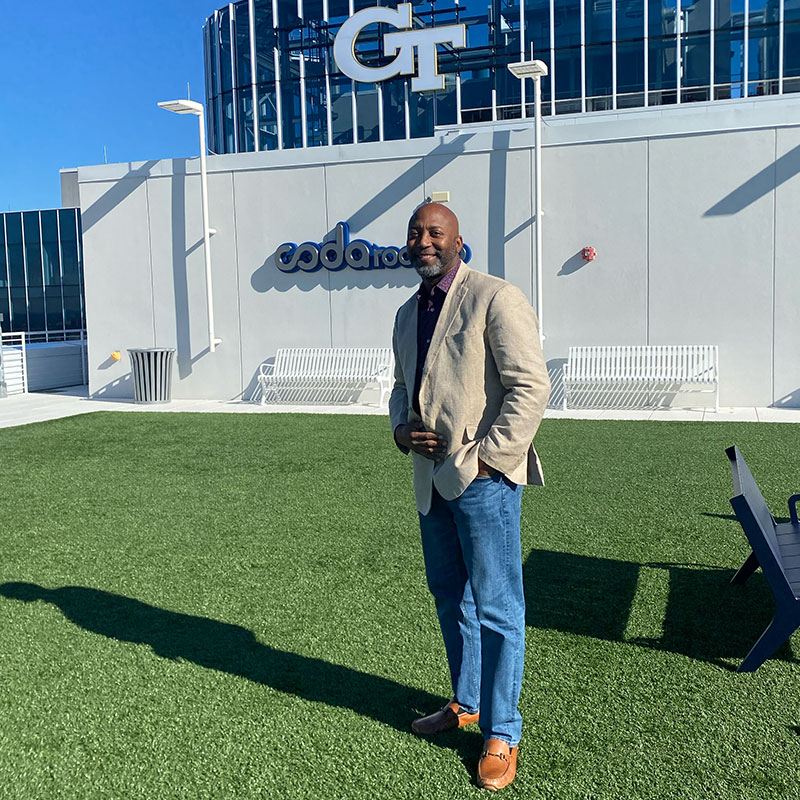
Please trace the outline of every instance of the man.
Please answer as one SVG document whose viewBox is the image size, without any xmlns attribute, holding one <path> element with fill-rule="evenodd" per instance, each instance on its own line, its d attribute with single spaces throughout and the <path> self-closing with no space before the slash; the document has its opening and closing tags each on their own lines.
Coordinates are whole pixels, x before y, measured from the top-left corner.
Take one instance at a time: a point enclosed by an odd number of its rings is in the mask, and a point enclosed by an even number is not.
<svg viewBox="0 0 800 800">
<path fill-rule="evenodd" d="M 403 452 L 412 451 L 415 488 L 428 586 L 435 600 L 450 670 L 453 698 L 444 708 L 411 724 L 417 734 L 431 734 L 477 722 L 485 738 L 476 780 L 479 786 L 496 791 L 514 780 L 522 719 L 517 707 L 522 677 L 525 627 L 519 516 L 523 483 L 543 484 L 539 461 L 532 442 L 546 407 L 550 385 L 540 346 L 537 319 L 523 292 L 505 281 L 468 268 L 459 258 L 463 243 L 455 214 L 442 204 L 428 203 L 418 208 L 409 222 L 407 244 L 411 262 L 422 279 L 420 290 L 399 309 L 394 324 L 395 380 L 389 406 L 395 441 Z"/>
</svg>

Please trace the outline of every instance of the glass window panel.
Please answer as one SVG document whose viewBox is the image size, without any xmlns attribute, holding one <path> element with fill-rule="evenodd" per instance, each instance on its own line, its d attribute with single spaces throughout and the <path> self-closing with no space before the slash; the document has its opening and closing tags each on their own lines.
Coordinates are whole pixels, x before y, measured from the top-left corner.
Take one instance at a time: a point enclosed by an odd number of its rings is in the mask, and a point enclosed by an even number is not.
<svg viewBox="0 0 800 800">
<path fill-rule="evenodd" d="M 576 0 L 556 0 L 554 7 L 554 26 L 555 48 L 561 48 L 581 45 L 580 5 Z"/>
<path fill-rule="evenodd" d="M 617 89 L 618 95 L 625 93 L 640 92 L 644 91 L 644 40 L 617 42 Z"/>
<path fill-rule="evenodd" d="M 784 37 L 784 77 L 796 77 L 800 76 L 800 22 L 785 22 Z"/>
<path fill-rule="evenodd" d="M 277 6 L 278 10 L 278 28 L 282 30 L 288 30 L 300 28 L 302 23 L 297 14 L 297 4 L 296 0 L 278 0 Z"/>
<path fill-rule="evenodd" d="M 710 36 L 707 32 L 700 34 L 688 34 L 681 37 L 682 59 L 682 75 L 681 82 L 682 86 L 708 86 L 710 82 Z"/>
<path fill-rule="evenodd" d="M 231 153 L 235 152 L 235 138 L 233 114 L 233 97 L 232 92 L 225 92 L 222 96 L 223 134 L 223 153 Z"/>
<path fill-rule="evenodd" d="M 24 287 L 26 283 L 24 267 L 24 259 L 22 243 L 22 216 L 18 213 L 10 213 L 5 216 L 6 226 L 7 250 L 10 287 Z"/>
<path fill-rule="evenodd" d="M 409 100 L 410 122 L 410 130 L 412 138 L 432 136 L 434 127 L 434 102 L 433 93 L 424 92 L 410 92 Z"/>
<path fill-rule="evenodd" d="M 800 0 L 784 0 L 784 18 L 785 22 L 800 21 Z"/>
<path fill-rule="evenodd" d="M 715 99 L 737 98 L 742 96 L 742 84 L 744 65 L 743 29 L 728 28 L 715 32 Z"/>
<path fill-rule="evenodd" d="M 359 142 L 379 141 L 378 94 L 375 84 L 356 83 L 357 114 L 358 118 L 357 138 Z"/>
<path fill-rule="evenodd" d="M 711 5 L 709 0 L 682 0 L 680 5 L 681 13 L 681 32 L 684 33 L 706 32 L 710 30 L 710 25 L 711 21 L 710 16 Z"/>
<path fill-rule="evenodd" d="M 444 90 L 435 92 L 435 125 L 449 125 L 457 123 L 456 88 L 457 77 L 455 72 L 444 73 L 445 82 L 445 86 Z M 509 76 L 513 78 L 507 70 L 504 70 Z"/>
<path fill-rule="evenodd" d="M 241 87 L 251 83 L 250 38 L 250 28 L 248 6 L 247 2 L 236 4 L 235 9 L 236 60 L 237 72 L 237 85 Z"/>
<path fill-rule="evenodd" d="M 351 95 L 352 91 L 352 84 L 350 79 L 342 75 L 332 75 L 330 79 L 332 119 L 332 139 L 334 144 L 347 144 L 353 142 L 353 127 Z"/>
<path fill-rule="evenodd" d="M 612 96 L 612 44 L 600 44 L 586 47 L 585 57 L 586 79 L 586 96 L 598 98 Z"/>
<path fill-rule="evenodd" d="M 345 19 L 349 17 L 349 4 L 347 0 L 329 0 L 328 5 L 328 18 L 332 27 L 337 28 Z"/>
<path fill-rule="evenodd" d="M 608 43 L 612 42 L 612 4 L 607 0 L 585 0 L 585 33 L 587 45 L 595 44 Z"/>
<path fill-rule="evenodd" d="M 403 79 L 384 81 L 382 91 L 383 98 L 384 140 L 393 140 L 405 138 L 405 124 L 404 91 L 405 83 Z"/>
<path fill-rule="evenodd" d="M 308 146 L 327 145 L 327 102 L 324 78 L 306 78 L 306 103 L 307 137 Z"/>
<path fill-rule="evenodd" d="M 39 216 L 37 212 L 24 212 L 23 217 L 23 232 L 25 249 L 26 275 L 28 286 L 39 287 L 43 286 L 41 247 L 39 224 Z"/>
<path fill-rule="evenodd" d="M 4 289 L 9 286 L 7 261 L 6 257 L 5 234 L 5 222 L 4 215 L 0 213 L 0 289 Z M 0 298 L 6 293 L 4 292 L 0 292 Z M 7 316 L 5 320 L 9 320 Z"/>
<path fill-rule="evenodd" d="M 549 31 L 550 9 L 549 0 L 525 0 L 525 48 L 526 58 L 530 55 L 531 45 L 533 45 L 534 58 L 540 58 L 544 60 L 549 60 L 549 54 L 550 36 Z"/>
<path fill-rule="evenodd" d="M 676 59 L 676 48 L 677 42 L 673 36 L 659 38 L 650 38 L 649 43 L 649 68 L 648 85 L 650 90 L 656 90 L 675 89 L 677 84 Z"/>
<path fill-rule="evenodd" d="M 323 19 L 323 4 L 322 0 L 303 0 L 303 17 L 306 22 L 321 22 Z"/>
<path fill-rule="evenodd" d="M 61 282 L 57 214 L 55 210 L 41 212 L 43 265 L 45 286 L 60 286 Z"/>
<path fill-rule="evenodd" d="M 555 83 L 556 99 L 580 98 L 581 92 L 581 55 L 579 47 L 559 49 L 555 51 Z"/>
<path fill-rule="evenodd" d="M 648 35 L 655 38 L 675 34 L 676 30 L 676 0 L 645 0 L 648 4 Z"/>
<path fill-rule="evenodd" d="M 78 243 L 75 224 L 75 217 L 76 211 L 72 209 L 62 209 L 58 211 L 60 228 L 60 258 L 64 286 L 78 287 L 81 283 L 81 278 L 79 266 L 79 258 Z"/>
<path fill-rule="evenodd" d="M 277 117 L 275 84 L 272 82 L 259 85 L 258 90 L 259 118 L 259 145 L 262 150 L 274 150 L 278 148 L 277 131 Z"/>
<path fill-rule="evenodd" d="M 274 80 L 274 58 L 275 36 L 273 21 L 271 0 L 256 0 L 254 11 L 255 25 L 256 69 L 257 80 L 259 84 Z"/>
<path fill-rule="evenodd" d="M 83 327 L 82 310 L 82 305 L 80 292 L 73 288 L 64 287 L 64 324 L 66 329 L 79 329 Z"/>
<path fill-rule="evenodd" d="M 743 27 L 744 21 L 744 0 L 713 0 L 714 4 L 714 26 L 717 30 L 725 28 Z"/>
<path fill-rule="evenodd" d="M 493 41 L 496 55 L 509 55 L 514 57 L 510 60 L 518 60 L 520 51 L 520 5 L 512 0 L 492 0 Z"/>
<path fill-rule="evenodd" d="M 220 77 L 222 90 L 230 89 L 232 85 L 231 60 L 231 45 L 229 15 L 229 9 L 226 7 L 219 11 L 218 20 L 219 27 L 218 34 L 220 46 L 219 55 Z"/>
<path fill-rule="evenodd" d="M 10 332 L 11 328 L 11 313 L 7 293 L 2 291 L 0 294 L 0 314 L 2 314 L 2 320 L 0 320 L 0 331 Z"/>
<path fill-rule="evenodd" d="M 42 331 L 46 330 L 45 318 L 44 291 L 41 286 L 32 287 L 28 286 L 28 331 Z"/>
<path fill-rule="evenodd" d="M 301 96 L 299 79 L 281 79 L 280 84 L 283 148 L 288 149 L 302 147 L 302 137 Z"/>
<path fill-rule="evenodd" d="M 641 40 L 644 34 L 644 5 L 643 0 L 616 0 L 617 4 L 617 41 L 634 40 Z"/>
<path fill-rule="evenodd" d="M 45 315 L 46 329 L 49 331 L 60 330 L 64 330 L 64 323 L 62 301 L 60 287 L 47 287 L 45 291 Z"/>
<path fill-rule="evenodd" d="M 474 69 L 461 72 L 461 93 L 462 111 L 476 109 L 488 110 L 488 119 L 491 119 L 491 74 L 489 69 Z M 478 121 L 472 116 L 469 121 Z"/>
<path fill-rule="evenodd" d="M 26 292 L 24 287 L 11 287 L 11 304 L 10 315 L 11 323 L 7 330 L 20 332 L 29 330 L 28 325 L 27 311 L 28 307 Z"/>
<path fill-rule="evenodd" d="M 237 90 L 238 100 L 239 151 L 240 152 L 251 152 L 255 150 L 255 145 L 253 121 L 253 96 L 251 87 L 248 86 Z"/>
<path fill-rule="evenodd" d="M 506 67 L 501 66 L 494 69 L 494 78 L 498 107 L 515 105 L 519 106 L 521 99 L 521 84 L 520 79 L 516 78 Z M 533 94 L 533 83 L 530 79 L 526 79 L 526 91 L 530 98 Z"/>
<path fill-rule="evenodd" d="M 750 26 L 749 33 L 749 44 L 748 79 L 751 83 L 748 90 L 749 95 L 759 95 L 777 93 L 777 80 L 779 73 L 779 30 L 777 24 Z"/>
</svg>

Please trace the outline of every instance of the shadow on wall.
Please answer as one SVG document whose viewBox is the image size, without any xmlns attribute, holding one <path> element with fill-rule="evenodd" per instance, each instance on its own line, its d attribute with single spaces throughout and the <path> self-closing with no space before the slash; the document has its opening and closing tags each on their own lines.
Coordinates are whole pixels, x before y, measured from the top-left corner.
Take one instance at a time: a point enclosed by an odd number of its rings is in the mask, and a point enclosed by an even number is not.
<svg viewBox="0 0 800 800">
<path fill-rule="evenodd" d="M 776 408 L 800 408 L 800 389 L 797 389 L 792 392 L 774 401 L 772 406 Z"/>
<path fill-rule="evenodd" d="M 674 653 L 732 670 L 739 666 L 723 659 L 743 659 L 764 630 L 774 610 L 774 598 L 763 575 L 759 574 L 742 586 L 729 585 L 736 570 L 704 565 L 660 563 L 639 563 L 543 550 L 533 550 L 523 566 L 528 626 Z M 787 642 L 773 657 L 798 664 Z"/>
<path fill-rule="evenodd" d="M 576 253 L 568 259 L 562 264 L 561 268 L 557 274 L 559 276 L 563 276 L 572 274 L 578 271 L 582 268 L 589 265 L 591 263 L 583 259 L 582 250 Z"/>
<path fill-rule="evenodd" d="M 703 216 L 715 216 L 732 215 L 737 213 L 769 193 L 782 184 L 789 180 L 800 172 L 800 144 L 759 172 L 706 211 Z"/>
<path fill-rule="evenodd" d="M 159 161 L 151 160 L 145 162 L 135 169 L 129 167 L 129 171 L 121 180 L 116 180 L 108 190 L 85 209 L 81 208 L 81 224 L 84 232 L 89 230 L 102 219 L 147 180 L 152 169 Z"/>
<path fill-rule="evenodd" d="M 563 365 L 567 362 L 566 358 L 549 359 L 546 363 L 547 369 L 551 385 L 551 391 L 548 403 L 548 407 L 562 408 L 564 395 L 563 372 Z"/>
</svg>

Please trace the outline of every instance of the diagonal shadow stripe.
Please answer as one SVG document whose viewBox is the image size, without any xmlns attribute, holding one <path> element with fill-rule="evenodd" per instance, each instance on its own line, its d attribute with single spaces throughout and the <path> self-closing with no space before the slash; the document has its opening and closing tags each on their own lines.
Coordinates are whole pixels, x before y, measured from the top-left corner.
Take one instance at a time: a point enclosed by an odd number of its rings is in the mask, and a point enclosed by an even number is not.
<svg viewBox="0 0 800 800">
<path fill-rule="evenodd" d="M 799 145 L 763 169 L 706 211 L 703 216 L 721 216 L 734 214 L 742 210 L 790 179 L 800 172 L 800 145 Z"/>
</svg>

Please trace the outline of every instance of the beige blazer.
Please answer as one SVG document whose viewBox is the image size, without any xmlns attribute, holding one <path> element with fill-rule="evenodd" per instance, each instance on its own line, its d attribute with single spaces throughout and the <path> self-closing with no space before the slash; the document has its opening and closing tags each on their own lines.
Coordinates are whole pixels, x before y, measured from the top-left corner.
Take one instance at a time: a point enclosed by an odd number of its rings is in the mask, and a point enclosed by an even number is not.
<svg viewBox="0 0 800 800">
<path fill-rule="evenodd" d="M 547 404 L 551 386 L 540 346 L 537 316 L 522 291 L 506 281 L 470 269 L 462 262 L 443 304 L 421 378 L 419 403 L 423 425 L 445 437 L 449 445 L 444 460 L 438 463 L 412 452 L 416 504 L 422 515 L 430 511 L 433 484 L 444 499 L 456 499 L 478 475 L 478 457 L 516 483 L 544 485 L 540 462 L 532 442 Z M 415 294 L 398 309 L 394 325 L 395 383 L 388 403 L 392 428 L 418 418 L 412 407 L 417 355 L 417 302 Z"/>
</svg>

